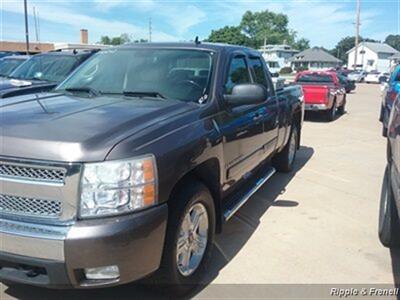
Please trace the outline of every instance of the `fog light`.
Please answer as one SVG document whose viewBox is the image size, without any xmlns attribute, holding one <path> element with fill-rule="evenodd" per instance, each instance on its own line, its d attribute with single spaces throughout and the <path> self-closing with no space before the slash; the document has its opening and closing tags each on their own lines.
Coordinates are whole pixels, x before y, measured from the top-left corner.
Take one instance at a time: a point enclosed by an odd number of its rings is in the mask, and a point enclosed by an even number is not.
<svg viewBox="0 0 400 300">
<path fill-rule="evenodd" d="M 84 269 L 86 279 L 93 280 L 103 280 L 118 279 L 120 275 L 118 266 L 112 265 L 114 266 L 109 266 L 93 268 L 88 268 Z"/>
</svg>

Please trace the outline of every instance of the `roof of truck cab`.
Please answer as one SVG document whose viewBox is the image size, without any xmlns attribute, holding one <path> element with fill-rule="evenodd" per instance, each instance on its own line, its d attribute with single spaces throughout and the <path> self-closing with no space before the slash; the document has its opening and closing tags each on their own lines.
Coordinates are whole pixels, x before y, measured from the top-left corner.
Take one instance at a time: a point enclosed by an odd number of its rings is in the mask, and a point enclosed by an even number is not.
<svg viewBox="0 0 400 300">
<path fill-rule="evenodd" d="M 9 59 L 16 60 L 25 60 L 30 58 L 32 56 L 26 55 L 12 55 L 8 56 L 5 56 L 1 58 L 0 59 L 1 60 L 11 60 Z"/>
<path fill-rule="evenodd" d="M 124 44 L 115 48 L 172 48 L 193 49 L 197 49 L 215 51 L 219 52 L 224 50 L 229 51 L 241 50 L 249 53 L 253 53 L 259 55 L 261 55 L 259 51 L 248 47 L 243 46 L 226 44 L 220 43 L 208 43 L 202 42 L 197 44 L 194 42 L 166 42 L 162 43 L 134 43 Z"/>
</svg>

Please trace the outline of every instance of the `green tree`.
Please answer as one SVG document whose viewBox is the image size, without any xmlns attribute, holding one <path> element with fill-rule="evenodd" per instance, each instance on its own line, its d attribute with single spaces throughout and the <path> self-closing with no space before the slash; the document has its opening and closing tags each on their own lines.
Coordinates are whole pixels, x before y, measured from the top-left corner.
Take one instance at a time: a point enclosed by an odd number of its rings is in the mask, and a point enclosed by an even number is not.
<svg viewBox="0 0 400 300">
<path fill-rule="evenodd" d="M 243 16 L 239 27 L 243 32 L 246 35 L 252 40 L 253 47 L 258 48 L 264 44 L 280 44 L 284 43 L 292 45 L 295 42 L 296 32 L 289 30 L 288 25 L 289 21 L 287 15 L 280 13 L 275 13 L 267 10 L 259 12 L 255 12 L 247 11 Z"/>
<path fill-rule="evenodd" d="M 226 26 L 222 28 L 217 30 L 212 30 L 211 34 L 210 35 L 207 39 L 206 41 L 210 42 L 219 43 L 224 43 L 236 45 L 252 46 L 251 44 L 251 40 L 246 35 L 242 33 L 240 28 L 235 26 Z"/>
<path fill-rule="evenodd" d="M 294 49 L 301 51 L 305 50 L 310 48 L 310 42 L 309 40 L 304 38 L 301 38 L 297 40 L 291 45 Z"/>
<path fill-rule="evenodd" d="M 129 34 L 125 33 L 124 33 L 119 36 L 115 37 L 103 36 L 101 36 L 100 43 L 106 45 L 119 45 L 132 42 L 132 38 Z"/>
<path fill-rule="evenodd" d="M 395 49 L 399 51 L 400 51 L 400 35 L 396 35 L 390 34 L 392 35 L 387 36 L 385 40 L 385 43 L 389 45 Z"/>
<path fill-rule="evenodd" d="M 330 50 L 329 52 L 336 57 L 342 60 L 343 62 L 347 63 L 348 56 L 347 53 L 350 50 L 354 47 L 355 47 L 355 37 L 353 36 L 348 36 L 346 37 L 341 39 L 337 44 L 334 49 Z M 359 39 L 361 43 L 363 41 L 368 42 L 380 42 L 369 38 L 364 38 L 360 37 Z"/>
</svg>

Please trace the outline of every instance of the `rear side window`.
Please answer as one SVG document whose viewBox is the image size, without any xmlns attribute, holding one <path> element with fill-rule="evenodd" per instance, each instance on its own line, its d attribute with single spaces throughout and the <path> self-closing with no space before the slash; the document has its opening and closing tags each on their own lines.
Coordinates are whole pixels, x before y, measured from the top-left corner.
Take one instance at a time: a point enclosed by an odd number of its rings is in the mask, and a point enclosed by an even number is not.
<svg viewBox="0 0 400 300">
<path fill-rule="evenodd" d="M 256 83 L 264 85 L 267 89 L 268 88 L 267 79 L 265 73 L 264 67 L 260 59 L 258 58 L 250 58 L 250 63 L 252 70 L 253 68 L 255 78 L 254 78 Z"/>
<path fill-rule="evenodd" d="M 246 83 L 250 83 L 250 78 L 245 58 L 243 57 L 236 57 L 232 59 L 229 69 L 228 77 L 226 82 L 225 85 L 225 90 L 227 94 L 230 94 L 234 85 Z"/>
<path fill-rule="evenodd" d="M 332 83 L 334 82 L 332 77 L 331 75 L 323 74 L 303 74 L 298 77 L 297 82 L 304 83 L 312 82 L 313 83 Z"/>
</svg>

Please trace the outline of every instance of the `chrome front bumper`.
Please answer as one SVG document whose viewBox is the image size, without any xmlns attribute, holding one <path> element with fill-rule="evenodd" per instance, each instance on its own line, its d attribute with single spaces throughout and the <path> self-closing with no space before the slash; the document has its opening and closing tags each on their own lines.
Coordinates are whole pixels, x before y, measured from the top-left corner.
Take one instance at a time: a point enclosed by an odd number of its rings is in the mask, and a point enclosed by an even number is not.
<svg viewBox="0 0 400 300">
<path fill-rule="evenodd" d="M 64 242 L 71 227 L 69 226 L 53 226 L 21 222 L 2 219 L 0 221 L 0 251 L 7 253 L 24 256 L 43 259 L 61 261 L 65 261 L 64 246 Z"/>
<path fill-rule="evenodd" d="M 109 286 L 127 283 L 141 278 L 155 271 L 159 267 L 163 249 L 167 221 L 168 209 L 166 203 L 143 211 L 118 217 L 102 218 L 76 222 L 70 226 L 50 226 L 36 225 L 19 222 L 1 220 L 0 265 L 0 281 L 7 281 L 53 288 L 85 288 Z M 111 280 L 86 280 L 84 269 L 97 267 L 112 266 L 118 266 L 120 278 Z"/>
</svg>

